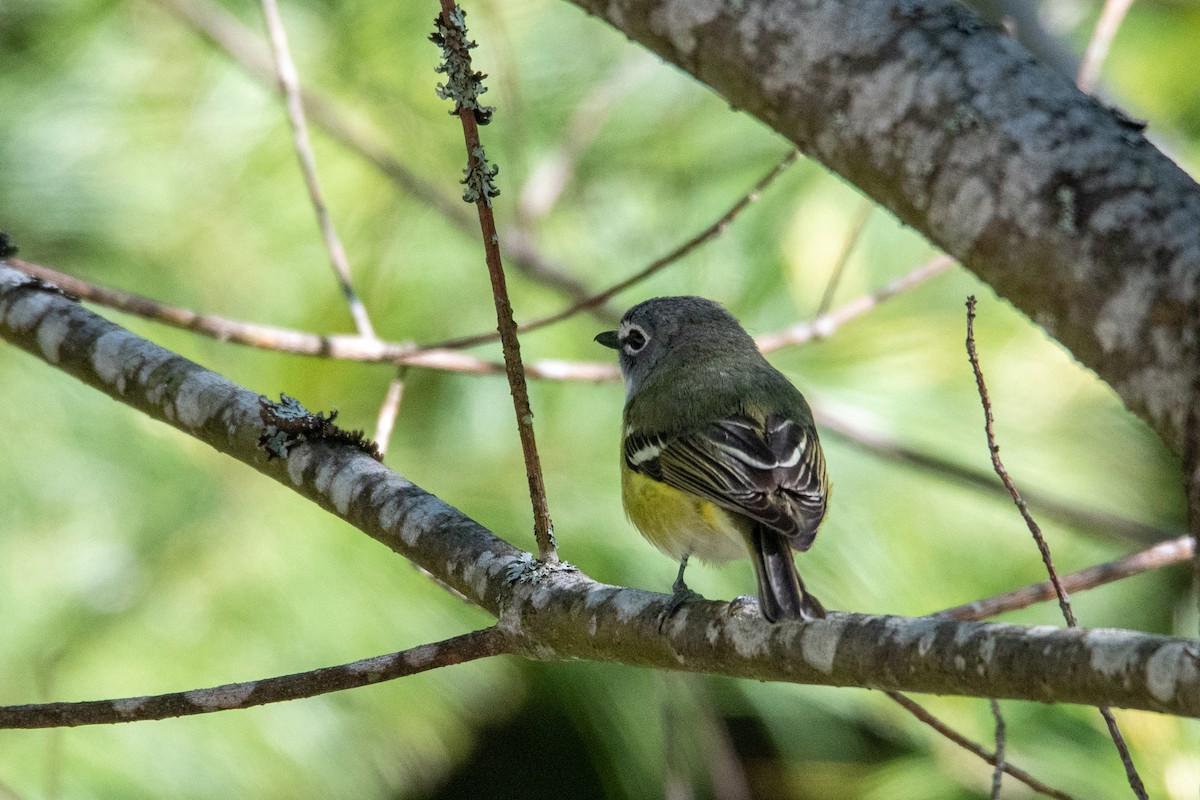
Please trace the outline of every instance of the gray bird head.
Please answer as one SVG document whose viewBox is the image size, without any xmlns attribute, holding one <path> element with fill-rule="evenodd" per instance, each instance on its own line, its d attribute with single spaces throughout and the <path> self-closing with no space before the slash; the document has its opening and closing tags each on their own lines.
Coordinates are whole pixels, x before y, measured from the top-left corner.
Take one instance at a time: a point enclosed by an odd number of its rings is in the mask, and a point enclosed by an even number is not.
<svg viewBox="0 0 1200 800">
<path fill-rule="evenodd" d="M 602 332 L 594 340 L 607 347 L 617 350 L 628 397 L 633 395 L 649 380 L 661 375 L 670 376 L 716 359 L 740 355 L 757 359 L 758 353 L 754 342 L 732 315 L 715 302 L 696 296 L 655 297 L 632 307 L 625 313 L 617 330 Z"/>
</svg>

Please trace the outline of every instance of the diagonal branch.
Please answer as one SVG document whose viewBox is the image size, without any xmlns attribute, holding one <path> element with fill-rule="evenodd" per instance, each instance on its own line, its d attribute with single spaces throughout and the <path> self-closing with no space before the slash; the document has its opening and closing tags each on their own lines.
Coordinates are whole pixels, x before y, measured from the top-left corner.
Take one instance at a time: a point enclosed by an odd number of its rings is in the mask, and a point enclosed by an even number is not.
<svg viewBox="0 0 1200 800">
<path fill-rule="evenodd" d="M 818 314 L 814 319 L 798 323 L 778 333 L 758 336 L 756 341 L 761 351 L 767 353 L 790 346 L 798 345 L 820 338 L 830 336 L 840 326 L 867 313 L 887 300 L 912 289 L 941 274 L 953 266 L 954 260 L 941 254 L 879 289 L 845 303 L 835 309 Z"/>
<path fill-rule="evenodd" d="M 1193 557 L 1194 541 L 1190 535 L 1184 535 L 1122 558 L 1083 569 L 1060 577 L 1060 585 L 1067 592 L 1081 591 L 1121 580 L 1128 577 L 1186 561 Z M 941 611 L 936 615 L 961 620 L 981 620 L 1009 611 L 1017 610 L 1056 598 L 1057 594 L 1054 584 L 1049 580 Z"/>
<path fill-rule="evenodd" d="M 22 729 L 107 724 L 171 718 L 244 708 L 310 697 L 392 680 L 430 670 L 511 652 L 508 635 L 493 627 L 435 643 L 423 645 L 403 651 L 296 674 L 160 695 L 95 701 L 50 703 L 0 707 L 0 729 Z"/>
<path fill-rule="evenodd" d="M 887 692 L 888 696 L 916 718 L 956 745 L 980 758 L 990 765 L 997 766 L 1003 763 L 1002 770 L 1040 794 L 1060 800 L 1075 800 L 1074 797 L 1044 784 L 1028 773 L 1003 760 L 1000 752 L 990 752 L 984 747 L 959 733 L 911 699 L 897 692 Z"/>
<path fill-rule="evenodd" d="M 141 295 L 97 285 L 38 264 L 13 258 L 7 263 L 22 272 L 53 284 L 82 299 L 168 325 L 188 330 L 221 341 L 284 353 L 362 362 L 381 362 L 483 375 L 502 375 L 506 372 L 503 364 L 451 350 L 427 348 L 411 343 L 393 342 L 347 334 L 325 335 L 246 322 L 161 303 Z M 544 360 L 524 365 L 528 377 L 560 381 L 567 380 L 593 382 L 615 380 L 619 375 L 617 368 L 609 364 Z"/>
<path fill-rule="evenodd" d="M 285 459 L 269 460 L 256 444 L 263 432 L 257 395 L 96 315 L 48 285 L 0 264 L 0 337 L 121 402 L 206 443 L 299 493 L 422 567 L 500 620 L 498 628 L 514 636 L 515 653 L 540 660 L 584 659 L 763 680 L 921 692 L 1136 708 L 1200 717 L 1200 642 L 1131 631 L 1031 628 L 1015 625 L 838 613 L 814 622 L 765 623 L 751 602 L 696 601 L 677 610 L 662 632 L 659 623 L 673 603 L 670 596 L 597 583 L 568 565 L 537 566 L 531 557 L 353 446 L 317 440 L 295 445 Z"/>
<path fill-rule="evenodd" d="M 316 158 L 309 136 L 302 99 L 298 72 L 291 55 L 277 0 L 261 0 L 271 45 L 279 88 L 284 98 L 288 119 L 293 135 L 293 143 L 308 193 L 331 264 L 358 333 L 365 338 L 375 338 L 375 333 L 364 304 L 353 288 L 348 257 L 324 200 L 316 170 Z"/>
<path fill-rule="evenodd" d="M 1099 79 L 1101 68 L 1106 57 L 1111 43 L 1120 27 L 1128 10 L 1132 6 L 1133 0 L 1106 0 L 1099 18 L 1085 50 L 1084 56 L 1076 77 L 1076 83 L 1080 90 L 1089 93 L 1093 92 Z"/>
<path fill-rule="evenodd" d="M 843 240 L 841 248 L 835 259 L 832 271 L 817 307 L 815 315 L 819 317 L 825 315 L 830 309 L 834 296 L 843 276 L 851 255 L 861 239 L 867 225 L 874 211 L 874 204 L 868 199 L 860 202 L 860 208 L 851 224 L 850 230 Z"/>
<path fill-rule="evenodd" d="M 674 0 L 571 0 L 720 93 L 729 103 L 771 126 L 806 154 L 837 172 L 978 275 L 1063 343 L 1079 361 L 1094 369 L 1151 426 L 1174 453 L 1183 452 L 1188 411 L 1200 403 L 1195 394 L 1200 365 L 1200 249 L 1200 186 L 1145 138 L 1141 126 L 1079 91 L 1066 77 L 1034 60 L 1020 45 L 953 0 L 920 0 L 898 4 L 891 0 L 748 0 L 738 3 L 705 3 L 683 14 Z"/>
</svg>

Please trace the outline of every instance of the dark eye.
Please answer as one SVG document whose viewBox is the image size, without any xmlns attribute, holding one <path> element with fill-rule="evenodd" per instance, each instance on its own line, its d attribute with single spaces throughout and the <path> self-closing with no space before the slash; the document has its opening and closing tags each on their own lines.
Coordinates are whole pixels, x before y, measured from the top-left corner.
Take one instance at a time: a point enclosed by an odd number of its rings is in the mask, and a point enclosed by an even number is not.
<svg viewBox="0 0 1200 800">
<path fill-rule="evenodd" d="M 640 330 L 636 328 L 632 328 L 627 332 L 624 343 L 626 350 L 630 353 L 637 353 L 646 346 L 647 339 L 644 333 Z"/>
</svg>

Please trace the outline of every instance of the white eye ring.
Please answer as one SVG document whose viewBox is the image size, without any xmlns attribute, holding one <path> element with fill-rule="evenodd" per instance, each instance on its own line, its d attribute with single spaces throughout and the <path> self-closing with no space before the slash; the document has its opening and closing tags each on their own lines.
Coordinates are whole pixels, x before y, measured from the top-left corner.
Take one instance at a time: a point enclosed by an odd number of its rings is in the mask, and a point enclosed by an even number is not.
<svg viewBox="0 0 1200 800">
<path fill-rule="evenodd" d="M 619 335 L 625 353 L 633 355 L 641 351 L 648 344 L 650 337 L 642 327 L 638 325 L 630 323 L 626 323 L 622 328 Z"/>
</svg>

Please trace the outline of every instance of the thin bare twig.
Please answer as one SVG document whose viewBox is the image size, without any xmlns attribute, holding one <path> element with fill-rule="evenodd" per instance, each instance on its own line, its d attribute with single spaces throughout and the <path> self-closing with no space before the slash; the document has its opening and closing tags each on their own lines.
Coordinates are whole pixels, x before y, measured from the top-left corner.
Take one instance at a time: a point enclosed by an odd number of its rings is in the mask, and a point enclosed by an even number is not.
<svg viewBox="0 0 1200 800">
<path fill-rule="evenodd" d="M 307 189 L 330 260 L 342 292 L 346 300 L 357 331 L 364 337 L 375 338 L 375 333 L 364 305 L 353 289 L 348 259 L 324 201 L 316 171 L 316 160 L 308 133 L 296 66 L 290 55 L 286 34 L 276 0 L 261 0 L 276 70 L 278 85 L 284 97 L 289 121 L 293 134 L 293 141 Z"/>
<path fill-rule="evenodd" d="M 313 122 L 350 150 L 362 157 L 404 191 L 434 210 L 464 232 L 473 226 L 473 221 L 457 201 L 411 170 L 388 153 L 378 134 L 365 134 L 346 120 L 350 116 L 319 94 L 302 89 L 303 105 Z M 234 61 L 247 73 L 260 82 L 270 84 L 277 79 L 268 53 L 263 51 L 259 38 L 246 29 L 235 16 L 218 4 L 204 0 L 149 0 L 165 10 Z"/>
<path fill-rule="evenodd" d="M 825 314 L 831 306 L 833 297 L 843 275 L 850 256 L 859 241 L 874 210 L 874 203 L 868 199 L 864 199 L 838 254 L 821 299 L 814 316 L 819 317 Z"/>
<path fill-rule="evenodd" d="M 973 295 L 967 299 L 967 331 L 966 346 L 985 416 L 985 433 L 993 467 L 1012 497 L 1037 545 L 1068 627 L 1077 627 L 1077 623 L 1066 591 L 1058 577 L 1048 546 L 1040 528 L 1030 514 L 1026 505 L 999 457 L 999 448 L 995 441 L 991 405 L 975 348 L 974 327 L 976 300 Z M 1135 796 L 1141 800 L 1147 800 L 1145 789 L 1122 734 L 1110 709 L 1106 706 L 1098 706 L 1124 766 L 1129 784 Z"/>
<path fill-rule="evenodd" d="M 1127 776 L 1127 780 L 1134 795 L 1140 800 L 1148 800 L 1148 795 L 1127 746 L 1113 713 L 1108 706 L 1099 706 L 1098 708 L 1105 722 L 1110 735 L 1120 755 Z"/>
<path fill-rule="evenodd" d="M 487 121 L 492 111 L 478 105 L 476 98 L 485 90 L 479 83 L 483 75 L 473 70 L 469 51 L 475 44 L 467 39 L 463 11 L 451 0 L 440 0 L 442 11 L 438 18 L 434 41 L 443 48 L 444 64 L 438 69 L 447 75 L 447 84 L 439 89 L 439 95 L 455 101 L 455 110 L 462 124 L 467 157 L 464 199 L 475 204 L 478 214 L 487 267 L 492 289 L 506 371 L 515 411 L 530 493 L 535 535 L 541 560 L 551 562 L 558 560 L 540 460 L 537 449 L 516 324 L 509 299 L 499 246 L 499 238 L 490 202 L 498 191 L 491 182 L 498 170 L 488 165 L 478 132 L 478 123 Z"/>
<path fill-rule="evenodd" d="M 1175 539 L 1160 543 L 1148 549 L 1108 562 L 1083 569 L 1059 578 L 1063 588 L 1070 592 L 1081 591 L 1121 580 L 1128 577 L 1186 561 L 1193 557 L 1194 541 L 1190 535 L 1184 535 Z M 977 621 L 1055 598 L 1056 594 L 1053 583 L 1046 581 L 941 611 L 933 614 L 963 621 Z"/>
<path fill-rule="evenodd" d="M 639 271 L 604 290 L 551 315 L 522 324 L 517 329 L 521 332 L 529 332 L 564 320 L 579 313 L 604 304 L 617 294 L 629 288 L 684 257 L 700 246 L 722 234 L 741 212 L 757 199 L 763 190 L 794 162 L 798 156 L 798 151 L 791 151 L 764 175 L 744 194 L 719 217 L 701 231 L 668 253 L 656 259 Z M 439 342 L 431 346 L 439 348 L 456 349 L 494 341 L 499 337 L 494 331 Z"/>
<path fill-rule="evenodd" d="M 903 276 L 892 281 L 880 289 L 850 301 L 833 310 L 818 316 L 811 320 L 795 324 L 778 333 L 761 335 L 755 339 L 762 353 L 769 353 L 782 348 L 806 343 L 815 339 L 827 337 L 842 325 L 865 314 L 884 302 L 929 280 L 945 271 L 956 262 L 948 256 L 939 255 Z"/>
<path fill-rule="evenodd" d="M 1106 58 L 1110 45 L 1134 0 L 1106 0 L 1091 37 L 1087 45 L 1076 79 L 1077 87 L 1082 91 L 1090 94 L 1094 91 L 1103 63 Z"/>
<path fill-rule="evenodd" d="M 403 191 L 435 211 L 463 232 L 473 234 L 476 222 L 457 201 L 417 174 L 389 152 L 378 132 L 365 133 L 361 119 L 355 125 L 348 122 L 349 115 L 327 97 L 302 89 L 303 105 L 312 121 L 349 150 L 362 158 Z M 275 78 L 270 59 L 259 48 L 259 41 L 230 13 L 214 3 L 197 0 L 149 0 L 163 8 L 230 57 L 250 75 L 261 82 L 272 83 Z M 524 275 L 572 299 L 586 298 L 589 293 L 587 286 L 562 266 L 551 261 L 537 249 L 531 238 L 515 230 L 505 232 L 505 250 Z M 596 316 L 607 319 L 612 316 L 595 309 Z"/>
<path fill-rule="evenodd" d="M 18 270 L 50 282 L 78 298 L 230 343 L 291 354 L 368 363 L 388 363 L 480 375 L 505 375 L 504 364 L 454 351 L 423 348 L 413 343 L 390 342 L 354 335 L 323 335 L 244 322 L 214 315 L 200 314 L 185 308 L 164 304 L 140 295 L 97 285 L 38 264 L 11 257 L 6 263 Z M 605 382 L 620 378 L 616 365 L 587 362 L 575 362 L 547 359 L 526 365 L 526 375 L 531 378 L 560 381 Z"/>
<path fill-rule="evenodd" d="M 981 745 L 963 736 L 910 698 L 898 692 L 886 691 L 886 695 L 904 708 L 920 721 L 929 726 L 953 743 L 977 756 L 989 764 L 995 766 L 1000 762 L 996 754 L 989 751 Z M 1060 800 L 1077 800 L 1073 796 L 1048 786 L 1023 770 L 1012 765 L 1006 760 L 1003 764 L 1003 771 L 1040 794 Z"/>
<path fill-rule="evenodd" d="M 25 729 L 107 724 L 170 718 L 244 708 L 310 697 L 390 680 L 442 667 L 513 652 L 512 640 L 497 628 L 493 627 L 395 653 L 290 675 L 161 695 L 96 701 L 34 704 L 0 707 L 0 729 Z"/>
<path fill-rule="evenodd" d="M 506 371 L 502 364 L 449 350 L 351 335 L 324 335 L 245 322 L 162 303 L 141 295 L 98 285 L 35 263 L 11 257 L 7 263 L 23 272 L 50 282 L 84 300 L 230 343 L 293 354 L 342 360 L 376 363 L 380 362 L 473 374 L 501 374 Z M 842 324 L 865 314 L 886 300 L 938 274 L 951 264 L 951 260 L 938 258 L 873 293 L 854 300 L 818 319 L 795 325 L 780 333 L 761 336 L 757 340 L 764 352 L 800 344 L 830 333 Z M 526 365 L 526 375 L 531 378 L 559 381 L 603 382 L 620 378 L 616 365 L 602 363 L 543 360 Z"/>
<path fill-rule="evenodd" d="M 1017 489 L 999 456 L 999 448 L 995 441 L 991 403 L 977 355 L 974 336 L 974 326 L 976 299 L 973 295 L 967 299 L 967 351 L 984 412 L 985 434 L 993 468 L 1012 498 L 1034 539 L 1051 582 L 1054 586 L 1060 609 L 1068 627 L 1076 627 L 1077 623 L 1066 591 L 1061 584 L 1054 566 L 1049 548 L 1040 528 L 1030 513 L 1025 501 Z"/>
<path fill-rule="evenodd" d="M 995 756 L 996 760 L 992 783 L 992 800 L 1000 800 L 1005 761 L 1006 725 L 998 701 L 994 698 L 990 698 L 990 706 L 995 724 L 995 737 L 996 741 Z"/>
<path fill-rule="evenodd" d="M 394 378 L 390 381 L 388 389 L 377 416 L 374 439 L 381 457 L 385 456 L 399 411 L 404 389 L 407 367 L 401 365 Z"/>
</svg>

